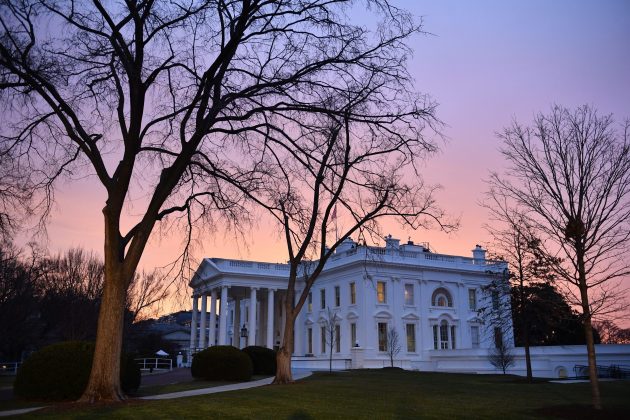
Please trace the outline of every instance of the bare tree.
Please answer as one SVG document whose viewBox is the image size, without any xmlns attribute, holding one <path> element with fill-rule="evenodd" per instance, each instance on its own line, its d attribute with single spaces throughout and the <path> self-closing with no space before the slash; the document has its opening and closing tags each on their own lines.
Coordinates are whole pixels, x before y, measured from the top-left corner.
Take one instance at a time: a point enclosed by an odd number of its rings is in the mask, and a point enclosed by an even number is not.
<svg viewBox="0 0 630 420">
<path fill-rule="evenodd" d="M 325 344 L 329 351 L 329 372 L 332 372 L 332 361 L 335 348 L 338 343 L 336 334 L 339 327 L 339 320 L 337 312 L 332 310 L 329 306 L 328 308 L 327 306 L 326 315 L 323 320 L 323 326 L 325 334 Z"/>
<path fill-rule="evenodd" d="M 506 262 L 510 270 L 508 276 L 510 282 L 516 289 L 516 293 L 509 290 L 511 296 L 512 312 L 520 322 L 519 329 L 523 346 L 525 351 L 526 371 L 527 378 L 530 383 L 533 377 L 531 364 L 530 347 L 530 311 L 528 305 L 530 298 L 528 291 L 533 289 L 529 287 L 539 282 L 552 282 L 555 278 L 552 267 L 557 262 L 548 258 L 541 249 L 541 242 L 535 235 L 534 230 L 531 226 L 532 221 L 516 209 L 511 208 L 505 198 L 492 189 L 487 195 L 487 199 L 483 204 L 489 211 L 492 224 L 486 225 L 486 229 L 490 234 L 493 240 L 492 247 L 498 258 Z"/>
<path fill-rule="evenodd" d="M 395 327 L 390 327 L 387 332 L 386 347 L 386 351 L 390 359 L 390 366 L 394 368 L 394 360 L 395 358 L 401 350 L 400 335 Z"/>
<path fill-rule="evenodd" d="M 504 340 L 500 340 L 492 350 L 491 348 L 488 358 L 489 362 L 497 369 L 501 369 L 505 376 L 507 369 L 515 364 L 515 359 L 510 347 L 506 344 Z"/>
<path fill-rule="evenodd" d="M 592 107 L 584 106 L 572 111 L 556 105 L 548 115 L 539 114 L 530 128 L 514 123 L 500 134 L 503 144 L 502 153 L 510 165 L 505 176 L 492 175 L 490 183 L 492 189 L 525 211 L 527 217 L 534 221 L 537 234 L 547 245 L 546 253 L 558 259 L 554 268 L 559 279 L 565 282 L 567 292 L 581 309 L 588 352 L 589 372 L 594 407 L 600 410 L 601 404 L 592 327 L 592 317 L 619 310 L 619 280 L 630 273 L 627 255 L 630 235 L 630 146 L 628 134 L 630 122 L 626 122 L 619 132 L 611 116 L 600 116 Z"/>
<path fill-rule="evenodd" d="M 412 20 L 385 0 L 370 0 L 370 10 L 380 13 L 385 21 L 375 32 L 352 24 L 346 12 L 354 1 L 307 0 L 267 1 L 192 0 L 188 2 L 134 1 L 112 3 L 46 0 L 22 0 L 0 2 L 0 88 L 5 122 L 0 129 L 1 151 L 9 156 L 10 172 L 28 174 L 31 191 L 45 216 L 49 211 L 57 179 L 89 175 L 101 185 L 107 196 L 103 207 L 105 278 L 92 371 L 82 401 L 117 400 L 124 398 L 119 382 L 122 322 L 128 289 L 147 244 L 156 227 L 171 222 L 187 229 L 189 245 L 194 226 L 214 226 L 219 218 L 224 226 L 238 229 L 248 216 L 239 205 L 242 191 L 261 188 L 260 172 L 264 173 L 268 149 L 259 145 L 273 141 L 290 144 L 292 140 L 281 135 L 284 122 L 309 112 L 341 116 L 332 98 L 356 95 L 354 80 L 362 82 L 376 66 L 384 70 L 371 84 L 378 87 L 388 76 L 397 77 L 404 54 L 397 54 L 404 39 L 419 30 Z M 133 223 L 121 224 L 125 205 L 135 198 Z M 390 196 L 385 177 L 374 176 L 388 203 Z M 293 258 L 293 283 L 306 249 Z M 358 121 L 367 109 L 359 109 L 347 118 Z M 422 117 L 424 108 L 418 107 L 412 117 Z M 383 104 L 392 98 L 385 94 Z"/>
<path fill-rule="evenodd" d="M 315 281 L 339 245 L 353 234 L 380 236 L 378 221 L 385 217 L 397 218 L 412 229 L 429 225 L 432 220 L 447 228 L 442 212 L 435 204 L 433 187 L 426 187 L 420 178 L 411 176 L 405 183 L 405 171 L 414 173 L 412 166 L 419 157 L 434 149 L 433 145 L 424 141 L 416 124 L 409 128 L 413 131 L 397 130 L 387 120 L 412 124 L 406 120 L 420 120 L 432 117 L 414 103 L 409 113 L 365 115 L 362 122 L 355 110 L 345 108 L 343 117 L 327 116 L 317 118 L 303 131 L 297 130 L 291 148 L 278 147 L 270 142 L 266 144 L 270 157 L 267 169 L 272 176 L 266 186 L 255 194 L 249 194 L 251 199 L 267 210 L 280 226 L 289 253 L 289 275 L 285 308 L 286 318 L 283 339 L 277 356 L 278 366 L 275 383 L 286 383 L 292 381 L 290 365 L 293 348 L 293 335 L 295 319 L 302 308 Z M 341 227 L 333 215 L 343 220 Z M 295 295 L 299 279 L 300 295 Z M 302 128 L 308 122 L 301 118 Z"/>
<path fill-rule="evenodd" d="M 132 322 L 136 322 L 157 315 L 160 309 L 160 305 L 169 295 L 169 287 L 171 283 L 167 281 L 163 274 L 158 270 L 154 270 L 149 272 L 136 273 L 127 293 L 128 303 L 127 305 L 132 315 Z"/>
</svg>

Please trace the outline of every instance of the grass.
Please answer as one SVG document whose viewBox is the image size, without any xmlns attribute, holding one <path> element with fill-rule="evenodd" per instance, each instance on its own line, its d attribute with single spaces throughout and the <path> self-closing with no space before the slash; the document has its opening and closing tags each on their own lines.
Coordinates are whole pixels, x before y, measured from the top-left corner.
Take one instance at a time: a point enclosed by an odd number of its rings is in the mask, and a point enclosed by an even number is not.
<svg viewBox="0 0 630 420">
<path fill-rule="evenodd" d="M 197 389 L 210 388 L 237 383 L 239 382 L 227 381 L 216 381 L 194 380 L 189 381 L 162 385 L 157 385 L 142 387 L 136 392 L 131 397 L 139 397 L 144 396 L 164 394 Z M 251 379 L 252 382 L 270 376 L 258 375 L 254 375 Z"/>
<path fill-rule="evenodd" d="M 13 375 L 0 375 L 0 388 L 8 387 L 12 386 L 15 379 L 15 376 Z"/>
<path fill-rule="evenodd" d="M 267 386 L 253 389 L 164 401 L 147 401 L 131 400 L 121 404 L 90 406 L 71 404 L 59 405 L 31 414 L 26 417 L 77 418 L 158 419 L 162 418 L 281 419 L 340 419 L 485 418 L 538 418 L 543 417 L 594 418 L 589 408 L 590 390 L 588 383 L 568 384 L 537 383 L 529 384 L 514 376 L 426 373 L 389 370 L 361 370 L 352 372 L 318 373 L 296 384 L 281 386 Z M 630 411 L 630 381 L 615 381 L 600 384 L 606 410 L 595 418 L 627 418 Z"/>
</svg>

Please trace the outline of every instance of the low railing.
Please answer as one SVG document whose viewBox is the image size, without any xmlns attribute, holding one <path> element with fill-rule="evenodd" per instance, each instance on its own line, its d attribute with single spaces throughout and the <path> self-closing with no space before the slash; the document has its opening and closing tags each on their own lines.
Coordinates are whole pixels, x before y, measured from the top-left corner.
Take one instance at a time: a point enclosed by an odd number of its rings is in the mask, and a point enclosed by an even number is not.
<svg viewBox="0 0 630 420">
<path fill-rule="evenodd" d="M 133 360 L 135 360 L 139 366 L 142 371 L 148 371 L 152 372 L 157 370 L 158 371 L 172 371 L 172 359 L 168 358 L 137 358 Z"/>
<path fill-rule="evenodd" d="M 0 362 L 0 375 L 16 375 L 18 370 L 21 365 L 21 362 Z"/>
<path fill-rule="evenodd" d="M 626 365 L 612 365 L 608 366 L 598 365 L 596 366 L 598 377 L 602 378 L 606 378 L 625 379 L 630 378 L 630 366 Z M 576 378 L 584 379 L 588 379 L 589 375 L 588 366 L 584 365 L 575 365 L 573 369 Z"/>
</svg>

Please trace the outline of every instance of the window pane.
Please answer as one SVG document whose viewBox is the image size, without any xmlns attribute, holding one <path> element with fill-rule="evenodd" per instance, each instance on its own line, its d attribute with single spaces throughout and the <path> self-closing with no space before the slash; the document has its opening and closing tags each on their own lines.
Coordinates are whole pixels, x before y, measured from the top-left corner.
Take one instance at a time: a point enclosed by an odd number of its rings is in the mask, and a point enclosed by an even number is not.
<svg viewBox="0 0 630 420">
<path fill-rule="evenodd" d="M 350 284 L 350 303 L 352 304 L 356 304 L 356 287 L 354 282 L 353 282 L 351 283 Z"/>
<path fill-rule="evenodd" d="M 356 334 L 356 323 L 351 323 L 351 347 L 353 347 L 356 343 L 357 339 Z"/>
<path fill-rule="evenodd" d="M 377 299 L 378 303 L 386 303 L 386 287 L 385 282 L 379 282 L 381 281 L 377 282 Z"/>
<path fill-rule="evenodd" d="M 321 352 L 322 354 L 326 353 L 326 329 L 325 327 L 321 327 Z"/>
<path fill-rule="evenodd" d="M 415 352 L 415 325 L 413 324 L 407 324 L 406 326 L 407 340 L 407 351 L 410 352 Z"/>
<path fill-rule="evenodd" d="M 341 340 L 340 325 L 336 325 L 335 328 L 335 335 L 336 351 L 338 354 L 341 350 L 341 348 L 340 344 Z"/>
<path fill-rule="evenodd" d="M 308 328 L 308 353 L 311 354 L 313 353 L 313 339 L 312 328 Z"/>
<path fill-rule="evenodd" d="M 326 307 L 326 302 L 325 289 L 321 289 L 320 292 L 320 307 L 321 309 L 325 309 Z"/>
<path fill-rule="evenodd" d="M 335 289 L 335 306 L 338 307 L 340 306 L 340 288 L 339 286 L 335 286 L 334 291 Z"/>
<path fill-rule="evenodd" d="M 312 296 L 312 292 L 309 292 L 308 299 L 308 312 L 312 312 L 312 302 L 313 300 Z"/>
<path fill-rule="evenodd" d="M 438 339 L 438 326 L 436 325 L 433 326 L 434 345 L 434 347 L 435 351 L 436 350 L 439 348 Z"/>
<path fill-rule="evenodd" d="M 494 310 L 498 310 L 499 308 L 499 294 L 497 291 L 493 291 L 492 294 L 492 305 Z"/>
<path fill-rule="evenodd" d="M 414 284 L 405 284 L 404 296 L 406 305 L 412 305 L 414 304 L 413 285 Z"/>
<path fill-rule="evenodd" d="M 387 323 L 378 323 L 378 333 L 379 347 L 379 351 L 386 351 L 387 345 Z"/>
<path fill-rule="evenodd" d="M 456 333 L 455 326 L 451 326 L 451 338 L 450 336 L 451 342 L 451 347 L 452 349 L 456 349 L 456 336 L 455 331 Z"/>
<path fill-rule="evenodd" d="M 469 308 L 471 311 L 475 311 L 477 309 L 476 300 L 476 289 L 469 289 Z"/>
<path fill-rule="evenodd" d="M 479 327 L 477 326 L 471 326 L 471 332 L 472 344 L 472 348 L 479 348 Z"/>
<path fill-rule="evenodd" d="M 440 326 L 440 348 L 443 349 L 448 349 L 449 347 L 448 334 L 448 325 L 446 322 L 442 322 Z"/>
</svg>

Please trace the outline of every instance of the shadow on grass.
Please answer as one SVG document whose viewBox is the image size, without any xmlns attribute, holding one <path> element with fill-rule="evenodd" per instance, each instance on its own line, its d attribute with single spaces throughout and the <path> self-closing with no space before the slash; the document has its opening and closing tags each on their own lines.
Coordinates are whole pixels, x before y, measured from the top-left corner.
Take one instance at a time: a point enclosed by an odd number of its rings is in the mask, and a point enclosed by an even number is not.
<svg viewBox="0 0 630 420">
<path fill-rule="evenodd" d="M 596 420 L 626 419 L 630 418 L 630 414 L 628 411 L 627 407 L 619 407 L 617 406 L 605 407 L 601 410 L 595 410 L 592 406 L 588 405 L 570 404 L 572 405 L 557 405 L 544 407 L 534 410 L 537 416 L 546 417 L 551 417 L 565 419 L 598 419 Z"/>
</svg>

